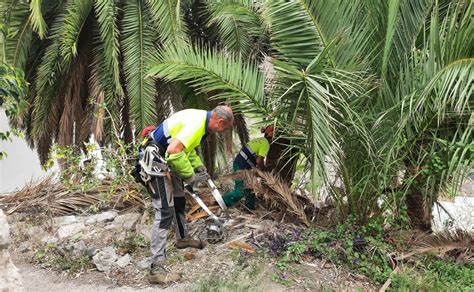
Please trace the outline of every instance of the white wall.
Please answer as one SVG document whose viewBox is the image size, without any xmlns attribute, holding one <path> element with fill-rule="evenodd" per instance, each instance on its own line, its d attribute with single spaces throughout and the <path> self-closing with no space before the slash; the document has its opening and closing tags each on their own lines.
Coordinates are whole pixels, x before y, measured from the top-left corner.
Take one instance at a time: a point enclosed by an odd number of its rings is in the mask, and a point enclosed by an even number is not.
<svg viewBox="0 0 474 292">
<path fill-rule="evenodd" d="M 40 165 L 39 160 L 35 152 L 29 148 L 25 140 L 17 137 L 12 137 L 12 141 L 0 141 L 0 149 L 7 152 L 7 157 L 1 160 L 0 161 L 0 193 L 8 192 L 20 189 L 29 181 L 38 179 L 46 174 L 41 168 Z M 0 112 L 0 132 L 3 132 L 9 129 L 8 121 L 3 109 Z"/>
</svg>

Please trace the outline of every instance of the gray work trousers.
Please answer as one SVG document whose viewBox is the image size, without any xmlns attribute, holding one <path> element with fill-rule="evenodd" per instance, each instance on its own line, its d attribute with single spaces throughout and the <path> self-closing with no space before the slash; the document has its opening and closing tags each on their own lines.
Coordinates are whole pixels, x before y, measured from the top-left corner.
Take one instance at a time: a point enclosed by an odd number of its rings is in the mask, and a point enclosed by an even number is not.
<svg viewBox="0 0 474 292">
<path fill-rule="evenodd" d="M 181 239 L 187 236 L 185 217 L 185 205 L 186 203 L 182 180 L 178 176 L 171 175 L 172 187 L 167 177 L 157 177 L 151 180 L 148 184 L 148 190 L 152 198 L 152 203 L 155 210 L 155 214 L 153 224 L 151 238 L 151 262 L 154 263 L 166 260 L 166 249 L 168 234 L 171 225 L 174 224 L 175 231 L 177 239 Z"/>
</svg>

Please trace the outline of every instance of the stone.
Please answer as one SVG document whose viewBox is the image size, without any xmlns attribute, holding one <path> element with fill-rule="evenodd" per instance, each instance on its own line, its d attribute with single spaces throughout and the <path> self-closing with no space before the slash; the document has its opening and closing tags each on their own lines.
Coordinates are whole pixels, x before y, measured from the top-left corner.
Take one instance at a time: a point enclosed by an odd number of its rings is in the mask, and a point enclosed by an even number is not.
<svg viewBox="0 0 474 292">
<path fill-rule="evenodd" d="M 150 258 L 146 258 L 136 263 L 137 268 L 140 270 L 146 270 L 150 268 L 151 262 Z"/>
<path fill-rule="evenodd" d="M 91 259 L 100 251 L 95 247 L 89 247 L 85 249 L 83 254 L 89 258 Z"/>
<path fill-rule="evenodd" d="M 97 215 L 92 215 L 87 217 L 86 217 L 85 221 L 85 225 L 92 225 L 97 223 Z"/>
<path fill-rule="evenodd" d="M 49 245 L 50 244 L 57 244 L 59 240 L 58 238 L 54 236 L 47 235 L 45 236 L 40 240 L 43 242 Z"/>
<path fill-rule="evenodd" d="M 116 225 L 121 227 L 125 230 L 131 230 L 137 223 L 141 216 L 141 214 L 137 213 L 128 213 L 126 214 L 120 215 L 115 218 L 114 223 Z"/>
<path fill-rule="evenodd" d="M 25 228 L 27 229 L 23 231 L 30 237 L 39 238 L 37 239 L 41 238 L 41 235 L 43 235 L 44 231 L 43 227 L 41 226 L 29 226 Z"/>
<path fill-rule="evenodd" d="M 27 241 L 22 242 L 18 247 L 18 251 L 21 253 L 24 253 L 30 250 L 31 248 L 31 244 Z"/>
<path fill-rule="evenodd" d="M 107 272 L 111 270 L 118 258 L 118 256 L 115 251 L 116 250 L 112 247 L 106 247 L 93 256 L 93 261 L 96 267 L 99 271 Z"/>
<path fill-rule="evenodd" d="M 63 239 L 69 237 L 78 233 L 84 230 L 86 228 L 85 227 L 84 223 L 80 222 L 78 223 L 71 224 L 69 225 L 61 226 L 58 230 L 58 235 L 59 239 Z"/>
<path fill-rule="evenodd" d="M 67 244 L 62 247 L 64 253 L 66 254 L 70 254 L 74 256 L 80 256 L 84 255 L 85 251 L 87 248 L 87 247 L 83 240 Z"/>
<path fill-rule="evenodd" d="M 97 215 L 97 223 L 105 222 L 109 222 L 114 220 L 115 217 L 117 217 L 118 213 L 114 211 L 107 211 L 102 213 L 101 213 Z"/>
<path fill-rule="evenodd" d="M 72 215 L 68 216 L 64 216 L 58 217 L 53 218 L 53 225 L 58 226 L 62 226 L 78 223 L 76 216 Z"/>
<path fill-rule="evenodd" d="M 0 249 L 7 249 L 10 244 L 10 230 L 8 222 L 6 217 L 2 210 L 0 208 Z"/>
<path fill-rule="evenodd" d="M 148 242 L 151 242 L 151 225 L 137 225 L 137 227 L 136 228 L 138 233 L 147 239 Z"/>
<path fill-rule="evenodd" d="M 12 227 L 12 225 L 14 222 L 18 222 L 23 220 L 24 218 L 28 217 L 28 214 L 26 213 L 16 213 L 16 212 L 7 216 L 8 223 L 10 224 L 10 227 Z"/>
<path fill-rule="evenodd" d="M 23 287 L 21 277 L 19 272 L 12 262 L 8 249 L 10 242 L 10 232 L 9 227 L 6 216 L 0 208 L 0 291 L 23 291 Z"/>
<path fill-rule="evenodd" d="M 116 261 L 116 265 L 120 267 L 120 268 L 124 268 L 125 267 L 129 264 L 131 260 L 131 256 L 127 253 Z"/>
</svg>

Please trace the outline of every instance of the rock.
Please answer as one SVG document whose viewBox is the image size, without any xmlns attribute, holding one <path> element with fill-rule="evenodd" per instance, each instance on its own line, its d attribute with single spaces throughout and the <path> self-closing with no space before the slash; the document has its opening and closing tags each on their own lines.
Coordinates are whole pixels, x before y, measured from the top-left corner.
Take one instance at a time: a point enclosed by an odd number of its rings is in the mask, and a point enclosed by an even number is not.
<svg viewBox="0 0 474 292">
<path fill-rule="evenodd" d="M 115 251 L 116 250 L 112 247 L 106 247 L 93 256 L 93 261 L 96 267 L 99 271 L 107 272 L 111 270 L 118 258 L 118 256 Z"/>
<path fill-rule="evenodd" d="M 78 222 L 76 216 L 72 215 L 68 216 L 64 216 L 58 217 L 53 218 L 53 225 L 58 226 L 63 226 L 73 224 Z"/>
<path fill-rule="evenodd" d="M 64 254 L 71 254 L 75 256 L 80 256 L 84 255 L 85 251 L 87 248 L 85 243 L 81 239 L 81 241 L 70 243 L 62 247 Z"/>
<path fill-rule="evenodd" d="M 97 215 L 93 215 L 86 217 L 85 221 L 85 225 L 92 225 L 96 223 L 97 223 Z"/>
<path fill-rule="evenodd" d="M 41 236 L 44 232 L 44 231 L 43 227 L 39 226 L 28 226 L 24 232 L 30 237 L 41 238 Z"/>
<path fill-rule="evenodd" d="M 105 226 L 105 230 L 113 230 L 118 229 L 118 226 L 112 223 L 110 224 L 109 224 Z"/>
<path fill-rule="evenodd" d="M 19 252 L 23 253 L 29 251 L 31 247 L 31 245 L 28 241 L 24 241 L 26 242 L 23 242 L 19 245 L 18 250 Z"/>
<path fill-rule="evenodd" d="M 85 229 L 85 227 L 84 223 L 80 222 L 81 223 L 76 223 L 68 225 L 62 226 L 58 229 L 58 235 L 59 239 L 63 239 L 71 236 L 80 232 Z"/>
<path fill-rule="evenodd" d="M 9 227 L 6 216 L 0 208 L 0 291 L 22 291 L 23 289 L 20 273 L 19 273 L 17 268 L 12 263 L 8 249 L 10 242 L 10 232 Z"/>
<path fill-rule="evenodd" d="M 151 242 L 151 225 L 137 225 L 136 230 L 137 228 L 138 233 L 145 237 L 148 241 L 149 242 Z"/>
<path fill-rule="evenodd" d="M 114 223 L 114 224 L 119 226 L 126 230 L 129 230 L 133 228 L 137 223 L 141 216 L 141 214 L 137 213 L 128 213 L 126 214 L 120 215 L 115 218 Z"/>
<path fill-rule="evenodd" d="M 85 249 L 83 254 L 89 258 L 91 259 L 100 251 L 95 247 L 89 247 Z"/>
<path fill-rule="evenodd" d="M 15 222 L 18 222 L 23 220 L 24 218 L 28 217 L 28 214 L 26 213 L 16 213 L 16 212 L 7 216 L 7 220 L 10 225 L 11 228 L 13 226 L 11 225 Z"/>
<path fill-rule="evenodd" d="M 101 213 L 97 215 L 97 223 L 105 222 L 109 222 L 114 220 L 115 217 L 117 217 L 118 213 L 114 211 L 107 211 L 102 213 Z"/>
<path fill-rule="evenodd" d="M 124 268 L 125 267 L 129 264 L 131 260 L 131 256 L 127 253 L 116 261 L 116 265 L 120 267 L 120 268 Z"/>
<path fill-rule="evenodd" d="M 150 258 L 146 258 L 136 263 L 137 268 L 140 270 L 146 270 L 150 268 L 151 262 Z"/>
<path fill-rule="evenodd" d="M 7 249 L 10 244 L 10 230 L 9 225 L 7 221 L 6 217 L 1 209 L 0 210 L 0 250 L 5 249 Z"/>
<path fill-rule="evenodd" d="M 41 240 L 43 242 L 47 244 L 57 244 L 59 240 L 58 238 L 53 236 L 48 235 L 44 236 Z"/>
</svg>

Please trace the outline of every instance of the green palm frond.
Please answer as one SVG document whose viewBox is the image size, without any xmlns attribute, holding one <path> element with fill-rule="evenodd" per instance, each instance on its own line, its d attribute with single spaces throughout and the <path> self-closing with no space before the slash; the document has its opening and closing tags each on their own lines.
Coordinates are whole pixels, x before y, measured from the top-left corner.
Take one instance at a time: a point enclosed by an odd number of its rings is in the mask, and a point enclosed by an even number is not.
<svg viewBox="0 0 474 292">
<path fill-rule="evenodd" d="M 389 72 L 398 72 L 399 65 L 404 62 L 405 59 L 410 56 L 410 52 L 414 47 L 414 43 L 424 24 L 429 14 L 431 8 L 433 4 L 433 0 L 390 0 L 388 8 L 388 18 L 386 26 L 387 28 L 383 50 L 382 63 L 381 72 L 383 76 L 390 77 Z"/>
<path fill-rule="evenodd" d="M 128 97 L 130 101 L 131 110 L 131 114 L 135 122 L 135 126 L 138 130 L 156 122 L 155 96 L 156 92 L 153 78 L 145 78 L 149 69 L 148 67 L 151 62 L 156 49 L 153 42 L 156 38 L 156 34 L 149 28 L 151 20 L 150 16 L 142 0 L 128 2 L 124 7 L 124 14 L 122 26 L 123 37 L 122 42 L 122 46 L 124 58 L 124 68 L 126 80 Z"/>
<path fill-rule="evenodd" d="M 313 191 L 321 181 L 315 179 L 326 180 L 326 160 L 336 161 L 339 155 L 337 134 L 341 124 L 343 113 L 349 113 L 345 99 L 352 95 L 361 94 L 363 88 L 358 84 L 361 80 L 358 75 L 334 69 L 326 62 L 326 66 L 317 70 L 310 66 L 305 70 L 301 70 L 284 62 L 275 61 L 275 80 L 270 101 L 273 110 L 272 114 L 275 118 L 275 123 L 284 133 L 283 137 L 289 140 L 294 149 L 308 157 L 307 162 L 311 167 Z M 317 60 L 311 64 L 325 61 Z M 322 54 L 319 59 L 326 59 Z"/>
<path fill-rule="evenodd" d="M 77 1 L 69 2 L 66 7 L 67 14 L 65 16 L 63 24 L 62 23 L 60 42 L 60 50 L 62 58 L 63 66 L 67 67 L 72 60 L 77 54 L 77 50 L 79 41 L 79 37 L 83 27 L 92 9 L 92 0 L 84 0 L 82 1 Z"/>
<path fill-rule="evenodd" d="M 267 115 L 266 102 L 264 96 L 264 79 L 263 75 L 255 64 L 251 63 L 245 63 L 242 58 L 205 48 L 193 48 L 186 46 L 170 47 L 160 53 L 159 59 L 158 63 L 151 68 L 149 75 L 155 76 L 172 81 L 182 80 L 195 89 L 197 93 L 206 93 L 212 98 L 226 99 L 232 102 L 236 102 L 234 109 L 237 111 L 245 110 L 245 113 L 252 115 Z"/>
<path fill-rule="evenodd" d="M 390 110 L 399 112 L 399 126 L 393 138 L 387 141 L 386 149 L 390 149 L 389 154 L 392 160 L 396 158 L 409 159 L 412 164 L 424 170 L 415 175 L 424 177 L 425 184 L 425 191 L 429 192 L 431 198 L 452 179 L 458 181 L 464 170 L 472 161 L 473 146 L 472 142 L 473 122 L 473 104 L 472 99 L 474 79 L 474 59 L 471 51 L 464 47 L 472 47 L 472 41 L 469 36 L 474 32 L 470 18 L 472 14 L 472 4 L 465 6 L 459 4 L 448 11 L 443 21 L 439 24 L 438 6 L 434 7 L 430 20 L 429 37 L 425 42 L 421 51 L 412 53 L 411 62 L 406 63 L 400 74 L 401 78 L 398 89 L 402 103 Z M 393 147 L 393 145 L 403 145 L 404 147 Z M 414 179 L 411 184 L 416 183 Z"/>
<path fill-rule="evenodd" d="M 30 3 L 30 9 L 31 13 L 30 15 L 31 25 L 34 31 L 39 35 L 40 39 L 42 39 L 46 36 L 47 26 L 45 20 L 44 20 L 41 8 L 42 4 L 42 0 L 32 0 Z"/>
<path fill-rule="evenodd" d="M 30 24 L 29 11 L 29 7 L 27 3 L 14 3 L 12 6 L 4 7 L 6 9 L 3 13 L 2 18 L 4 23 L 8 26 L 5 40 L 4 47 L 2 48 L 5 61 L 13 66 L 23 68 L 26 62 L 33 40 L 33 31 Z M 5 2 L 0 5 L 7 5 Z"/>
<path fill-rule="evenodd" d="M 148 6 L 151 13 L 152 18 L 156 24 L 155 26 L 158 28 L 158 32 L 161 38 L 162 43 L 167 44 L 176 44 L 176 42 L 182 43 L 187 41 L 186 34 L 186 28 L 183 20 L 182 19 L 181 4 L 181 0 L 146 0 Z"/>
<path fill-rule="evenodd" d="M 272 45 L 278 52 L 281 56 L 291 62 L 302 65 L 304 67 L 312 61 L 317 56 L 321 53 L 325 45 L 320 36 L 310 16 L 301 4 L 296 1 L 272 0 L 267 5 L 265 14 L 270 24 L 270 38 Z"/>
<path fill-rule="evenodd" d="M 300 1 L 310 17 L 314 26 L 315 26 L 325 47 L 330 46 L 332 42 L 337 42 L 337 46 L 332 48 L 328 55 L 335 65 L 346 70 L 351 69 L 360 69 L 365 67 L 372 62 L 378 52 L 374 46 L 374 28 L 370 20 L 370 14 L 365 7 L 368 2 L 360 0 L 344 0 L 322 1 L 301 0 Z"/>
<path fill-rule="evenodd" d="M 120 50 L 119 39 L 118 16 L 118 8 L 116 5 L 116 1 L 110 0 L 97 0 L 94 4 L 95 13 L 97 18 L 101 39 L 103 43 L 103 56 L 106 65 L 105 72 L 107 71 L 110 79 L 109 81 L 113 86 L 114 91 L 120 96 L 123 96 L 123 91 L 120 79 L 119 65 L 120 61 L 119 58 Z"/>
<path fill-rule="evenodd" d="M 36 83 L 36 97 L 34 102 L 33 119 L 33 135 L 37 137 L 41 136 L 47 128 L 47 120 L 51 112 L 53 105 L 57 98 L 58 90 L 61 83 L 60 77 L 68 70 L 73 58 L 77 53 L 77 48 L 79 40 L 79 36 L 92 7 L 92 1 L 82 1 L 78 2 L 70 2 L 66 5 L 55 19 L 48 38 L 52 41 L 46 49 L 41 62 L 38 68 Z"/>
<path fill-rule="evenodd" d="M 41 61 L 38 67 L 35 86 L 36 94 L 33 105 L 32 124 L 32 136 L 36 138 L 40 138 L 46 129 L 46 122 L 51 111 L 59 88 L 58 79 L 64 71 L 63 67 L 61 65 L 60 42 L 64 20 L 67 13 L 64 8 L 56 18 L 50 30 L 50 43 L 46 48 Z"/>
<path fill-rule="evenodd" d="M 206 9 L 209 16 L 207 22 L 209 26 L 216 25 L 217 29 L 216 30 L 224 46 L 234 52 L 247 56 L 252 48 L 253 44 L 254 38 L 262 37 L 263 32 L 262 21 L 259 15 L 255 10 L 253 1 L 243 0 L 240 1 L 228 0 L 219 2 L 211 1 L 206 1 Z"/>
</svg>

